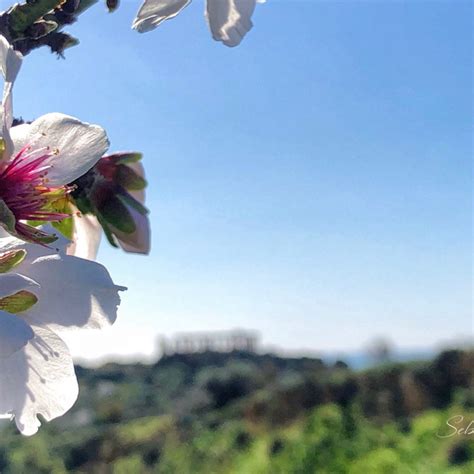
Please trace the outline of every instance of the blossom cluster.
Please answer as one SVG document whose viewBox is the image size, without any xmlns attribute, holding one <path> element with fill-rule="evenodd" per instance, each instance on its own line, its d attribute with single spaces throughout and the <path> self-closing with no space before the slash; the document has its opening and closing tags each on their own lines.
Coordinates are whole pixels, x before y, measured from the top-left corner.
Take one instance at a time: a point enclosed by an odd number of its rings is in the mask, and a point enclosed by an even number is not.
<svg viewBox="0 0 474 474">
<path fill-rule="evenodd" d="M 0 14 L 0 70 L 4 83 L 0 114 L 0 417 L 13 419 L 22 434 L 33 435 L 40 426 L 39 415 L 48 421 L 64 414 L 74 403 L 79 392 L 71 356 L 61 336 L 70 331 L 89 328 L 101 329 L 115 321 L 123 287 L 114 283 L 106 268 L 95 261 L 102 233 L 111 245 L 132 253 L 148 254 L 150 250 L 150 225 L 145 200 L 146 182 L 141 153 L 133 151 L 106 154 L 110 145 L 105 129 L 59 112 L 48 113 L 30 122 L 15 119 L 13 111 L 13 88 L 26 54 L 43 45 L 60 55 L 77 41 L 61 30 L 97 0 L 29 0 Z M 207 0 L 205 13 L 213 38 L 229 46 L 237 46 L 252 26 L 251 18 L 258 0 Z M 131 26 L 139 32 L 149 31 L 181 12 L 192 0 L 145 0 Z M 110 12 L 118 7 L 118 0 L 106 0 Z"/>
</svg>

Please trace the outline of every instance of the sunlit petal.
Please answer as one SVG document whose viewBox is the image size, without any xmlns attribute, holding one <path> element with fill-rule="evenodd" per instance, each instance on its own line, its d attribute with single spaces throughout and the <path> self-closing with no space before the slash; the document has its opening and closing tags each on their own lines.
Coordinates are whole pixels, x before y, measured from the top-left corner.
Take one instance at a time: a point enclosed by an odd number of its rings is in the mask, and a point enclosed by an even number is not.
<svg viewBox="0 0 474 474">
<path fill-rule="evenodd" d="M 207 0 L 206 12 L 206 16 L 212 35 L 215 40 L 223 42 L 226 46 L 233 47 L 238 46 L 247 33 L 253 26 L 251 19 L 256 4 L 256 0 Z"/>
<path fill-rule="evenodd" d="M 48 149 L 52 151 L 51 156 L 41 165 L 50 167 L 47 172 L 47 178 L 50 186 L 59 186 L 68 184 L 84 174 L 95 164 L 108 148 L 109 144 L 105 131 L 101 127 L 83 122 L 73 117 L 58 113 L 51 113 L 42 116 L 30 124 L 22 124 L 11 129 L 11 135 L 14 145 L 15 154 L 27 145 L 34 150 Z"/>
<path fill-rule="evenodd" d="M 166 20 L 173 18 L 192 1 L 190 0 L 145 0 L 145 1 L 140 8 L 134 21 L 133 20 L 132 28 L 142 33 L 150 31 L 156 28 L 161 23 Z"/>
<path fill-rule="evenodd" d="M 0 413 L 4 415 L 13 415 L 17 426 L 22 434 L 29 435 L 36 433 L 41 423 L 36 415 L 40 414 L 48 421 L 62 415 L 74 404 L 78 394 L 78 387 L 72 359 L 65 344 L 55 333 L 44 327 L 33 325 L 34 337 L 22 348 L 6 358 L 0 358 Z"/>
<path fill-rule="evenodd" d="M 82 328 L 99 328 L 110 325 L 115 321 L 117 314 L 117 308 L 120 303 L 119 291 L 125 289 L 114 284 L 107 270 L 101 265 L 95 262 L 67 255 L 58 254 L 38 258 L 30 264 L 21 263 L 18 269 L 33 279 L 39 281 L 41 286 L 30 291 L 38 297 L 38 302 L 25 314 L 24 318 L 47 326 L 54 331 Z"/>
</svg>

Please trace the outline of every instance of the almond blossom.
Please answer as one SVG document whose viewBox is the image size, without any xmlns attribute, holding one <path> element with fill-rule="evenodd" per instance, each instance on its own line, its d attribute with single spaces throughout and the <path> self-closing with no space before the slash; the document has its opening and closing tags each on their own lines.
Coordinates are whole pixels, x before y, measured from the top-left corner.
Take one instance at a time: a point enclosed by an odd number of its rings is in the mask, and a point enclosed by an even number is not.
<svg viewBox="0 0 474 474">
<path fill-rule="evenodd" d="M 5 81 L 1 115 L 0 202 L 0 225 L 11 234 L 30 242 L 49 243 L 57 238 L 31 225 L 28 221 L 55 222 L 67 216 L 57 210 L 57 206 L 70 190 L 67 185 L 85 173 L 95 164 L 108 148 L 109 143 L 105 132 L 101 127 L 82 122 L 76 118 L 58 113 L 49 113 L 32 122 L 12 127 L 13 116 L 12 109 L 12 87 L 22 61 L 22 56 L 14 50 L 4 37 L 0 36 L 0 68 Z"/>
<path fill-rule="evenodd" d="M 244 37 L 253 25 L 251 20 L 256 4 L 265 2 L 265 0 L 207 0 L 205 10 L 205 16 L 213 37 L 216 41 L 220 41 L 227 46 L 232 47 L 239 45 Z M 145 0 L 140 8 L 134 21 L 132 27 L 141 33 L 153 30 L 164 21 L 175 17 L 187 6 L 191 3 L 191 0 Z"/>
<path fill-rule="evenodd" d="M 13 418 L 21 434 L 30 435 L 35 434 L 40 425 L 37 415 L 42 415 L 47 422 L 64 414 L 74 403 L 79 392 L 72 359 L 67 347 L 60 336 L 69 331 L 86 328 L 101 328 L 114 323 L 120 299 L 118 292 L 126 289 L 114 284 L 106 269 L 100 264 L 65 254 L 67 240 L 62 238 L 55 244 L 60 246 L 54 251 L 42 246 L 25 243 L 13 237 L 2 237 L 0 241 L 0 416 Z"/>
<path fill-rule="evenodd" d="M 34 434 L 40 425 L 38 414 L 48 421 L 65 413 L 75 402 L 78 392 L 73 362 L 66 345 L 60 336 L 67 331 L 85 328 L 100 328 L 114 323 L 120 299 L 117 292 L 126 289 L 114 284 L 105 268 L 97 263 L 67 255 L 66 248 L 70 242 L 36 226 L 40 223 L 56 222 L 70 215 L 61 211 L 61 202 L 68 200 L 73 188 L 67 185 L 86 173 L 99 159 L 109 146 L 104 129 L 97 126 L 84 123 L 75 118 L 57 113 L 47 114 L 31 123 L 12 127 L 12 87 L 22 62 L 22 56 L 14 50 L 4 37 L 0 36 L 0 67 L 4 80 L 4 89 L 0 117 L 1 130 L 0 145 L 0 416 L 14 418 L 18 429 L 25 435 Z M 55 249 L 46 246 L 55 240 Z"/>
</svg>

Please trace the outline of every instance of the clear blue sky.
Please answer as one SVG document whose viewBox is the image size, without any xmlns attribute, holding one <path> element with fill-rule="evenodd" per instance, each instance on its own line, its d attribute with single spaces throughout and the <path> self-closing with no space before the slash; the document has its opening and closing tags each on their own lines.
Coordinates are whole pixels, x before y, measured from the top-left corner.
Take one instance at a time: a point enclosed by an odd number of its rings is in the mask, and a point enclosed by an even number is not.
<svg viewBox="0 0 474 474">
<path fill-rule="evenodd" d="M 148 200 L 153 226 L 153 249 L 150 257 L 129 256 L 103 245 L 100 257 L 118 283 L 128 286 L 116 327 L 104 335 L 90 337 L 90 344 L 72 343 L 75 353 L 92 357 L 111 353 L 150 353 L 157 333 L 246 327 L 261 330 L 264 342 L 289 349 L 348 350 L 361 347 L 375 335 L 388 335 L 399 347 L 431 347 L 443 341 L 472 335 L 472 193 L 472 3 L 465 1 L 270 1 L 255 8 L 254 27 L 239 48 L 229 49 L 211 39 L 198 1 L 153 32 L 141 36 L 129 28 L 139 1 L 127 0 L 113 16 L 96 5 L 69 30 L 81 39 L 81 45 L 68 51 L 65 62 L 43 50 L 28 55 L 16 86 L 14 101 L 15 113 L 29 119 L 51 111 L 60 111 L 105 126 L 112 141 L 111 150 L 142 150 L 149 182 Z"/>
</svg>

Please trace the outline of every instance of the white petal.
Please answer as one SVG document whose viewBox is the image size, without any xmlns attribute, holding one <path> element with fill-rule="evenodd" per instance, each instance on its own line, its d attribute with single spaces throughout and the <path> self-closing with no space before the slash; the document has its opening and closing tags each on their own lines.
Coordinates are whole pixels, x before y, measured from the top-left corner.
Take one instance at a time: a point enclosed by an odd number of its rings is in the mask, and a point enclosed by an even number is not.
<svg viewBox="0 0 474 474">
<path fill-rule="evenodd" d="M 19 248 L 25 247 L 25 242 L 13 237 L 2 228 L 0 226 L 0 254 L 11 250 L 15 250 Z"/>
<path fill-rule="evenodd" d="M 18 152 L 26 145 L 30 145 L 34 151 L 47 147 L 56 151 L 45 163 L 52 166 L 47 175 L 50 186 L 59 186 L 70 183 L 84 174 L 98 161 L 110 145 L 105 132 L 101 127 L 82 122 L 73 117 L 57 113 L 51 113 L 42 116 L 30 124 L 24 124 L 14 127 L 10 131 L 14 146 L 14 153 Z"/>
<path fill-rule="evenodd" d="M 29 341 L 27 345 L 7 358 L 0 360 L 0 413 L 4 415 L 10 414 L 14 416 L 17 427 L 25 435 L 31 435 L 37 432 L 40 425 L 37 415 L 40 414 L 48 421 L 64 414 L 74 403 L 79 393 L 72 360 L 66 345 L 58 336 L 48 329 L 38 326 L 32 326 L 34 333 L 34 338 Z"/>
<path fill-rule="evenodd" d="M 13 151 L 13 143 L 10 134 L 10 130 L 12 123 L 13 119 L 13 115 L 12 94 L 13 83 L 5 82 L 4 87 L 3 94 L 2 103 L 0 107 L 0 118 L 1 136 L 4 142 L 4 150 L 0 159 L 0 160 L 7 160 L 11 155 Z"/>
<path fill-rule="evenodd" d="M 54 234 L 58 237 L 57 240 L 52 243 L 50 247 L 39 245 L 26 243 L 23 241 L 9 235 L 8 233 L 4 232 L 0 229 L 0 254 L 11 250 L 24 249 L 27 251 L 27 255 L 24 261 L 23 266 L 42 256 L 51 255 L 55 253 L 65 254 L 67 246 L 69 245 L 70 241 L 52 227 L 53 226 L 41 226 L 41 229 L 48 233 Z M 20 265 L 15 268 L 18 269 L 22 268 Z"/>
<path fill-rule="evenodd" d="M 207 5 L 205 15 L 207 19 L 213 38 L 221 42 L 230 47 L 238 46 L 246 34 L 253 26 L 251 19 L 256 4 L 256 0 L 207 0 Z"/>
<path fill-rule="evenodd" d="M 18 52 L 14 51 L 12 45 L 8 42 L 4 36 L 0 35 L 0 69 L 5 81 L 13 83 L 15 80 L 21 66 L 23 56 Z"/>
<path fill-rule="evenodd" d="M 40 286 L 33 280 L 23 275 L 15 273 L 9 273 L 5 274 L 0 274 L 0 298 L 13 294 L 19 291 L 27 289 L 30 290 L 33 288 Z"/>
<path fill-rule="evenodd" d="M 7 357 L 19 350 L 26 345 L 29 340 L 33 338 L 34 334 L 30 326 L 20 318 L 16 316 L 0 310 L 0 359 Z"/>
<path fill-rule="evenodd" d="M 38 297 L 38 302 L 25 313 L 24 318 L 28 321 L 35 321 L 55 331 L 60 331 L 73 328 L 99 328 L 110 325 L 115 321 L 117 314 L 117 307 L 120 303 L 120 298 L 118 292 L 125 289 L 114 284 L 106 268 L 95 262 L 71 256 L 53 255 L 39 258 L 26 267 L 22 264 L 18 267 L 25 274 L 39 282 L 41 286 L 30 291 Z"/>
<path fill-rule="evenodd" d="M 13 121 L 12 98 L 12 91 L 13 85 L 22 63 L 22 55 L 12 49 L 13 48 L 4 37 L 0 35 L 0 69 L 5 81 L 4 86 L 2 102 L 0 112 L 0 119 L 1 135 L 5 143 L 5 150 L 1 159 L 5 159 L 9 157 L 13 150 L 13 145 L 9 131 Z"/>
<path fill-rule="evenodd" d="M 133 21 L 132 28 L 137 30 L 138 32 L 142 33 L 150 31 L 154 29 L 165 20 L 173 18 L 192 1 L 190 0 L 145 0 L 137 13 L 135 20 Z"/>
<path fill-rule="evenodd" d="M 77 211 L 73 213 L 74 229 L 74 235 L 73 240 L 67 250 L 67 254 L 90 260 L 96 260 L 97 255 L 100 244 L 102 232 L 102 228 L 95 216 L 87 214 L 77 214 Z"/>
</svg>

